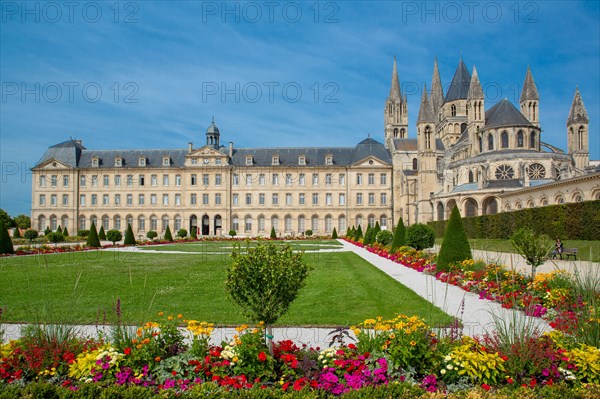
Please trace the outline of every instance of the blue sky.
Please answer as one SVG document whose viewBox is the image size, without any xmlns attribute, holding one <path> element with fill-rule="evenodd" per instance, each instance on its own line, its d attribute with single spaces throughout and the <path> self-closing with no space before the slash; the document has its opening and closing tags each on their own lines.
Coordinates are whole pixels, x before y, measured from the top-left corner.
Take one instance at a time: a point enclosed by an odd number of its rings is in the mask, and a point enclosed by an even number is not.
<svg viewBox="0 0 600 399">
<path fill-rule="evenodd" d="M 135 2 L 1 2 L 0 75 L 2 94 L 0 105 L 0 152 L 2 171 L 0 206 L 12 215 L 30 212 L 31 184 L 29 169 L 37 163 L 47 147 L 71 138 L 80 138 L 88 149 L 141 148 L 186 148 L 188 141 L 199 147 L 205 143 L 204 133 L 213 115 L 221 132 L 221 141 L 240 147 L 303 146 L 353 146 L 368 135 L 383 141 L 383 106 L 389 91 L 393 58 L 397 56 L 399 77 L 409 102 L 409 135 L 413 138 L 423 82 L 430 86 L 434 57 L 438 57 L 443 86 L 449 84 L 461 55 L 470 71 L 475 64 L 486 95 L 486 110 L 506 96 L 516 107 L 528 64 L 540 93 L 540 115 L 543 141 L 566 150 L 566 121 L 576 85 L 580 90 L 590 118 L 590 158 L 600 159 L 600 15 L 598 2 L 494 2 L 353 1 L 295 2 L 281 1 L 231 2 L 157 1 Z"/>
</svg>

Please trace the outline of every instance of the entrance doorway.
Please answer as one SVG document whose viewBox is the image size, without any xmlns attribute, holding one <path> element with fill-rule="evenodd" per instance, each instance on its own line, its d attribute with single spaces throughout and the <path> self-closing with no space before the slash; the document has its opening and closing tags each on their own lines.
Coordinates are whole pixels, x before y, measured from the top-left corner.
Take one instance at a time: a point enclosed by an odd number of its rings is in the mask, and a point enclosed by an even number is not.
<svg viewBox="0 0 600 399">
<path fill-rule="evenodd" d="M 208 235 L 210 234 L 209 227 L 209 217 L 208 215 L 204 215 L 202 218 L 202 230 L 201 234 L 204 236 Z"/>
<path fill-rule="evenodd" d="M 198 224 L 196 215 L 192 215 L 190 218 L 190 226 L 189 224 L 190 236 L 192 232 L 192 231 L 196 231 L 196 233 L 198 233 L 197 226 Z"/>
<path fill-rule="evenodd" d="M 214 235 L 218 236 L 222 234 L 222 219 L 220 215 L 216 215 L 214 221 Z"/>
</svg>

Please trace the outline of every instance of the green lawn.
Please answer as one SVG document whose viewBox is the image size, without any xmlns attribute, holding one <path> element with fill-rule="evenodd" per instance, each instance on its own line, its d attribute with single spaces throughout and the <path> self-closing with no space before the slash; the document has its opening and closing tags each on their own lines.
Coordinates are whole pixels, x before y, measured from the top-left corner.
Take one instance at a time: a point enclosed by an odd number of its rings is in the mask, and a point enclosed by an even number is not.
<svg viewBox="0 0 600 399">
<path fill-rule="evenodd" d="M 200 252 L 213 253 L 230 253 L 233 247 L 237 243 L 229 241 L 205 241 L 203 242 L 187 242 L 171 244 L 146 246 L 142 247 L 144 250 L 165 251 Z M 288 244 L 295 250 L 312 251 L 316 250 L 329 249 L 329 250 L 343 248 L 342 244 L 335 240 L 304 240 L 300 241 L 297 240 L 293 241 L 269 241 L 279 246 Z M 255 246 L 258 241 L 250 241 L 249 246 Z M 246 242 L 240 240 L 239 244 L 243 247 L 246 246 Z"/>
<path fill-rule="evenodd" d="M 159 311 L 175 314 L 182 313 L 184 317 L 224 324 L 238 324 L 246 321 L 234 304 L 227 299 L 224 287 L 225 270 L 231 259 L 228 254 L 176 254 L 94 251 L 48 255 L 0 258 L 0 306 L 3 310 L 2 322 L 21 322 L 50 321 L 58 322 L 90 324 L 115 321 L 114 304 L 120 297 L 123 317 L 126 322 L 140 322 L 150 320 Z M 397 313 L 422 316 L 432 325 L 444 325 L 450 322 L 450 317 L 351 252 L 307 253 L 305 258 L 314 268 L 308 279 L 307 285 L 289 311 L 280 321 L 280 325 L 317 325 L 326 326 L 354 324 L 377 315 L 390 317 Z"/>
<path fill-rule="evenodd" d="M 600 241 L 568 240 L 563 241 L 564 248 L 578 248 L 578 260 L 592 261 L 596 262 L 600 262 Z M 472 249 L 484 250 L 494 252 L 507 252 L 516 253 L 509 239 L 468 239 Z M 436 239 L 436 244 L 442 245 L 442 238 Z"/>
</svg>

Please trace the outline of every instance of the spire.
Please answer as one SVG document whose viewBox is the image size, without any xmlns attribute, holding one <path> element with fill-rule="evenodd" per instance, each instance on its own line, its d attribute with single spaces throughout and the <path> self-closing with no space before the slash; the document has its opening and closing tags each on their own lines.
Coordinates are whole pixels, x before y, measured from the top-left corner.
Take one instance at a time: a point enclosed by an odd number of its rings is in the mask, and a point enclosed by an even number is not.
<svg viewBox="0 0 600 399">
<path fill-rule="evenodd" d="M 391 85 L 389 98 L 393 100 L 397 100 L 399 103 L 401 100 L 401 93 L 400 89 L 398 76 L 397 69 L 396 57 L 394 57 L 393 69 L 392 76 L 392 81 Z"/>
<path fill-rule="evenodd" d="M 424 84 L 423 86 L 421 103 L 418 116 L 417 123 L 431 122 L 435 123 L 435 116 L 433 112 L 432 105 L 428 97 L 426 85 Z"/>
<path fill-rule="evenodd" d="M 572 103 L 567 121 L 567 125 L 575 123 L 589 123 L 589 118 L 578 88 L 576 88 L 575 95 Z"/>
<path fill-rule="evenodd" d="M 484 99 L 484 96 L 482 88 L 479 80 L 478 77 L 477 71 L 475 65 L 473 68 L 473 74 L 472 74 L 468 92 L 467 96 L 467 100 L 474 99 Z"/>
<path fill-rule="evenodd" d="M 524 83 L 520 99 L 520 103 L 521 102 L 532 100 L 539 101 L 539 95 L 529 66 L 528 66 Z"/>
<path fill-rule="evenodd" d="M 434 67 L 432 79 L 431 102 L 433 109 L 434 113 L 437 114 L 444 102 L 444 98 L 437 60 L 437 56 L 434 61 Z"/>
<path fill-rule="evenodd" d="M 453 101 L 459 99 L 466 99 L 468 93 L 471 77 L 469 72 L 463 61 L 462 55 L 456 70 L 452 81 L 448 90 L 445 98 L 445 102 Z"/>
</svg>

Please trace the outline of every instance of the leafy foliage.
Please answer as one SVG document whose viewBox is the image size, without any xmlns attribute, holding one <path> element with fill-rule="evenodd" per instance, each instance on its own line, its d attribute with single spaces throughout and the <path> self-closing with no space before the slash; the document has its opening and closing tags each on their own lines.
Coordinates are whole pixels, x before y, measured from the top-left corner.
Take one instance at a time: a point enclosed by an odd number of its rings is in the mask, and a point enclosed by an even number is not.
<svg viewBox="0 0 600 399">
<path fill-rule="evenodd" d="M 125 234 L 124 245 L 136 245 L 136 241 L 130 224 L 128 223 L 127 229 Z"/>
<path fill-rule="evenodd" d="M 81 237 L 85 237 L 84 238 L 88 236 L 89 234 L 89 230 L 78 230 L 77 232 L 77 236 Z"/>
<path fill-rule="evenodd" d="M 182 228 L 178 230 L 177 235 L 178 237 L 183 238 L 187 237 L 188 233 L 187 230 Z"/>
<path fill-rule="evenodd" d="M 309 229 L 310 230 L 306 230 L 305 233 L 305 234 L 307 237 L 311 237 L 313 235 L 313 231 Z"/>
<path fill-rule="evenodd" d="M 156 231 L 152 230 L 151 230 L 146 233 L 146 237 L 152 240 L 158 236 L 158 233 Z"/>
<path fill-rule="evenodd" d="M 192 226 L 191 230 L 190 231 L 190 237 L 193 239 L 197 239 L 197 228 L 196 226 Z"/>
<path fill-rule="evenodd" d="M 100 230 L 98 232 L 98 238 L 101 240 L 106 240 L 106 234 L 103 226 L 101 226 Z"/>
<path fill-rule="evenodd" d="M 248 243 L 243 250 L 238 244 L 232 252 L 233 262 L 227 270 L 226 289 L 230 297 L 240 306 L 251 321 L 273 324 L 287 311 L 290 305 L 296 298 L 300 290 L 305 284 L 310 268 L 304 261 L 302 253 L 294 253 L 289 245 L 278 247 L 271 243 L 267 245 L 261 243 L 252 248 Z"/>
<path fill-rule="evenodd" d="M 21 228 L 17 227 L 14 229 L 13 238 L 22 238 L 20 231 L 20 229 Z"/>
<path fill-rule="evenodd" d="M 101 246 L 96 228 L 95 223 L 94 224 L 93 220 L 90 228 L 90 232 L 87 238 L 86 245 L 89 247 L 99 248 Z"/>
<path fill-rule="evenodd" d="M 62 232 L 62 233 L 64 237 L 68 237 L 69 235 L 69 233 L 67 228 L 65 225 L 65 227 Z"/>
<path fill-rule="evenodd" d="M 31 241 L 36 238 L 38 237 L 38 233 L 36 230 L 32 229 L 27 229 L 24 234 L 24 238 L 25 238 Z"/>
<path fill-rule="evenodd" d="M 5 226 L 6 229 L 13 227 L 14 223 L 13 219 L 11 219 L 11 218 L 7 212 L 2 209 L 0 209 L 0 223 Z"/>
<path fill-rule="evenodd" d="M 170 228 L 167 224 L 167 226 L 164 237 L 165 241 L 171 242 L 174 241 L 172 235 L 171 230 L 170 232 Z"/>
<path fill-rule="evenodd" d="M 377 243 L 381 244 L 385 246 L 389 245 L 392 241 L 393 239 L 393 235 L 391 231 L 387 230 L 382 230 L 377 234 L 376 239 Z"/>
<path fill-rule="evenodd" d="M 16 216 L 13 220 L 15 222 L 16 226 L 21 228 L 24 229 L 31 227 L 31 221 L 30 217 L 24 214 L 21 214 Z"/>
<path fill-rule="evenodd" d="M 338 238 L 338 234 L 336 229 L 334 226 L 332 234 L 332 239 L 336 239 Z"/>
<path fill-rule="evenodd" d="M 273 239 L 277 238 L 275 228 L 272 226 L 270 234 L 270 238 Z"/>
<path fill-rule="evenodd" d="M 513 246 L 517 251 L 525 260 L 527 264 L 531 266 L 532 270 L 532 276 L 535 276 L 535 272 L 537 267 L 543 264 L 552 250 L 554 243 L 547 235 L 543 234 L 537 235 L 531 229 L 525 228 L 520 228 L 515 232 L 511 238 L 511 242 Z"/>
<path fill-rule="evenodd" d="M 417 223 L 412 225 L 407 229 L 406 233 L 407 241 L 407 245 L 408 245 L 418 250 L 433 247 L 435 240 L 435 234 L 433 228 L 429 226 L 424 224 Z"/>
<path fill-rule="evenodd" d="M 64 236 L 61 232 L 57 231 L 56 232 L 50 233 L 47 237 L 51 242 L 56 243 L 64 242 L 65 240 Z"/>
<path fill-rule="evenodd" d="M 355 241 L 357 241 L 363 238 L 363 233 L 361 225 L 359 225 L 356 232 L 355 237 L 354 236 Z"/>
<path fill-rule="evenodd" d="M 52 231 L 48 225 L 44 231 L 44 235 L 46 236 L 52 232 Z"/>
<path fill-rule="evenodd" d="M 437 260 L 437 265 L 440 270 L 448 271 L 452 263 L 462 261 L 466 259 L 472 259 L 471 249 L 465 232 L 462 223 L 460 214 L 458 207 L 454 207 L 452 211 Z"/>
<path fill-rule="evenodd" d="M 113 246 L 118 240 L 119 242 L 122 238 L 122 233 L 118 230 L 112 229 L 107 232 L 107 239 L 113 243 Z"/>
<path fill-rule="evenodd" d="M 394 232 L 394 237 L 391 249 L 393 253 L 394 252 L 399 248 L 406 245 L 406 230 L 402 218 L 399 218 L 396 228 Z"/>
<path fill-rule="evenodd" d="M 3 221 L 0 221 L 0 254 L 12 254 L 14 253 L 14 249 L 12 241 L 10 236 L 9 236 L 7 228 L 5 226 Z"/>
<path fill-rule="evenodd" d="M 229 236 L 234 237 L 238 234 L 237 233 L 235 229 L 230 229 L 229 232 Z"/>
</svg>

